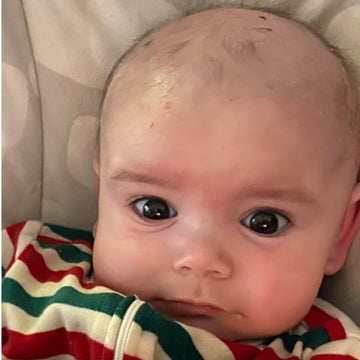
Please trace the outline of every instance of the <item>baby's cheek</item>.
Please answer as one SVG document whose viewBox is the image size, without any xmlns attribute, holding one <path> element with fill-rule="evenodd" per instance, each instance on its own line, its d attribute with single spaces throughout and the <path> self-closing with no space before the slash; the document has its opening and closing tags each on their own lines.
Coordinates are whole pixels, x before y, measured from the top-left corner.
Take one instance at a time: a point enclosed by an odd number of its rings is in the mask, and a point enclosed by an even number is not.
<svg viewBox="0 0 360 360">
<path fill-rule="evenodd" d="M 134 283 L 128 279 L 129 273 L 124 272 L 122 268 L 120 268 L 110 261 L 109 260 L 105 263 L 98 257 L 96 262 L 94 257 L 94 268 L 95 280 L 99 285 L 103 285 L 124 295 L 128 295 L 133 294 L 134 290 L 131 285 Z"/>
<path fill-rule="evenodd" d="M 142 292 L 146 292 L 146 284 L 149 284 L 146 259 L 141 259 L 131 251 L 131 247 L 122 246 L 123 244 L 114 240 L 111 245 L 117 244 L 113 246 L 106 247 L 106 243 L 101 245 L 99 241 L 94 248 L 93 264 L 94 268 L 95 278 L 98 283 L 118 292 L 124 295 L 128 295 L 135 294 L 142 298 Z"/>
<path fill-rule="evenodd" d="M 322 275 L 318 269 L 312 269 L 305 265 L 300 269 L 288 267 L 286 270 L 281 268 L 277 271 L 268 269 L 261 274 L 257 273 L 252 279 L 252 284 L 249 288 L 251 300 L 249 303 L 253 317 L 260 313 L 265 325 L 266 321 L 270 327 L 272 323 L 285 328 L 289 325 L 293 325 L 299 321 L 309 310 L 317 294 L 322 279 Z"/>
<path fill-rule="evenodd" d="M 114 243 L 103 241 L 101 237 L 98 236 L 95 241 L 93 255 L 93 262 L 94 272 L 96 280 L 99 284 L 104 285 L 112 289 L 118 290 L 119 286 L 122 282 L 122 276 L 127 273 L 123 270 L 126 265 L 123 260 L 123 256 L 119 250 L 117 246 L 115 248 Z"/>
</svg>

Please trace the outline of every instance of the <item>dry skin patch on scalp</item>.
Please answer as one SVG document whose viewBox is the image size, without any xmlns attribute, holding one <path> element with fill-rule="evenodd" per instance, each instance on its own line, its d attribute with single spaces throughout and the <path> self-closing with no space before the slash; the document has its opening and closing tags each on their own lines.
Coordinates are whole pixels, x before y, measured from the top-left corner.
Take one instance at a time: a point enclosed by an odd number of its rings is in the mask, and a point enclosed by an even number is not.
<svg viewBox="0 0 360 360">
<path fill-rule="evenodd" d="M 275 15 L 253 10 L 254 18 L 251 23 L 241 24 L 241 12 L 249 10 L 235 9 L 218 9 L 197 14 L 175 21 L 144 38 L 126 57 L 125 61 L 118 66 L 107 90 L 102 113 L 102 128 L 110 117 L 112 110 L 136 102 L 144 103 L 151 102 L 150 107 L 161 107 L 166 111 L 170 110 L 174 102 L 171 96 L 173 92 L 188 86 L 182 93 L 194 90 L 187 84 L 191 74 L 194 78 L 201 78 L 196 85 L 216 88 L 222 90 L 228 86 L 239 86 L 239 96 L 229 96 L 229 101 L 241 100 L 241 88 L 257 93 L 261 83 L 266 92 L 266 96 L 283 96 L 291 91 L 299 91 L 295 94 L 299 101 L 300 106 L 305 106 L 315 98 L 320 98 L 318 109 L 320 116 L 325 116 L 323 109 L 325 101 L 333 101 L 336 105 L 337 116 L 351 132 L 351 138 L 344 136 L 346 147 L 342 152 L 340 163 L 344 158 L 359 152 L 359 111 L 354 83 L 338 58 L 329 51 L 321 40 L 303 26 L 291 20 L 280 18 Z M 319 56 L 321 61 L 326 60 L 327 64 L 323 70 L 319 64 L 319 59 L 304 47 L 303 55 L 297 51 L 298 58 L 291 56 L 296 50 L 295 43 L 304 46 L 304 37 Z M 311 63 L 312 68 L 306 73 L 301 74 L 301 70 L 305 62 Z M 250 80 L 246 75 L 250 70 L 253 75 Z M 286 33 L 289 29 L 292 33 L 289 37 Z M 276 51 L 269 50 L 272 46 Z M 197 100 L 196 93 L 193 98 Z"/>
</svg>

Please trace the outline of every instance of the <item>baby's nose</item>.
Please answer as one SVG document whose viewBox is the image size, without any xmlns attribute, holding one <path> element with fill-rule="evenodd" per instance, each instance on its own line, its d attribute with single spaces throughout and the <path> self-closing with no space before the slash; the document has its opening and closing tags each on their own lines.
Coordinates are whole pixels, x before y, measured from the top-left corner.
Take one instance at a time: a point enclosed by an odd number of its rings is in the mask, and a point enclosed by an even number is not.
<svg viewBox="0 0 360 360">
<path fill-rule="evenodd" d="M 201 239 L 189 244 L 188 241 L 186 246 L 173 262 L 173 266 L 174 270 L 185 275 L 191 273 L 200 278 L 209 277 L 216 279 L 225 279 L 231 276 L 232 270 L 232 265 L 230 257 L 215 243 L 211 241 L 206 242 L 206 239 Z"/>
</svg>

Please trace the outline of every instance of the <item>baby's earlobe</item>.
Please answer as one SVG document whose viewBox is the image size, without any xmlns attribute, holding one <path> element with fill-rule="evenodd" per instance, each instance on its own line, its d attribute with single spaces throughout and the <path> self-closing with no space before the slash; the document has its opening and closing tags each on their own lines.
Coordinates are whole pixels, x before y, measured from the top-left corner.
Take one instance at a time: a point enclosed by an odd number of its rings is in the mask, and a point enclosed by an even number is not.
<svg viewBox="0 0 360 360">
<path fill-rule="evenodd" d="M 355 186 L 353 191 L 351 200 L 345 213 L 342 222 L 338 238 L 331 251 L 326 266 L 325 271 L 325 275 L 332 275 L 341 269 L 344 263 L 349 250 L 356 236 L 360 229 L 360 183 Z"/>
</svg>

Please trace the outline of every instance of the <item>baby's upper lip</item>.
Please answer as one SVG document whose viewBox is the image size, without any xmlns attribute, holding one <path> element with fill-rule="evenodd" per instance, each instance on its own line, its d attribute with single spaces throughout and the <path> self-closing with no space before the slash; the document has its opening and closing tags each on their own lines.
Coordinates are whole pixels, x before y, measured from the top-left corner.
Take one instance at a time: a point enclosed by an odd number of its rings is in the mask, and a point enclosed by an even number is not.
<svg viewBox="0 0 360 360">
<path fill-rule="evenodd" d="M 199 301 L 188 299 L 165 299 L 158 298 L 149 302 L 156 310 L 165 315 L 172 316 L 211 316 L 223 310 L 223 309 L 216 305 L 208 302 L 203 301 Z"/>
</svg>

